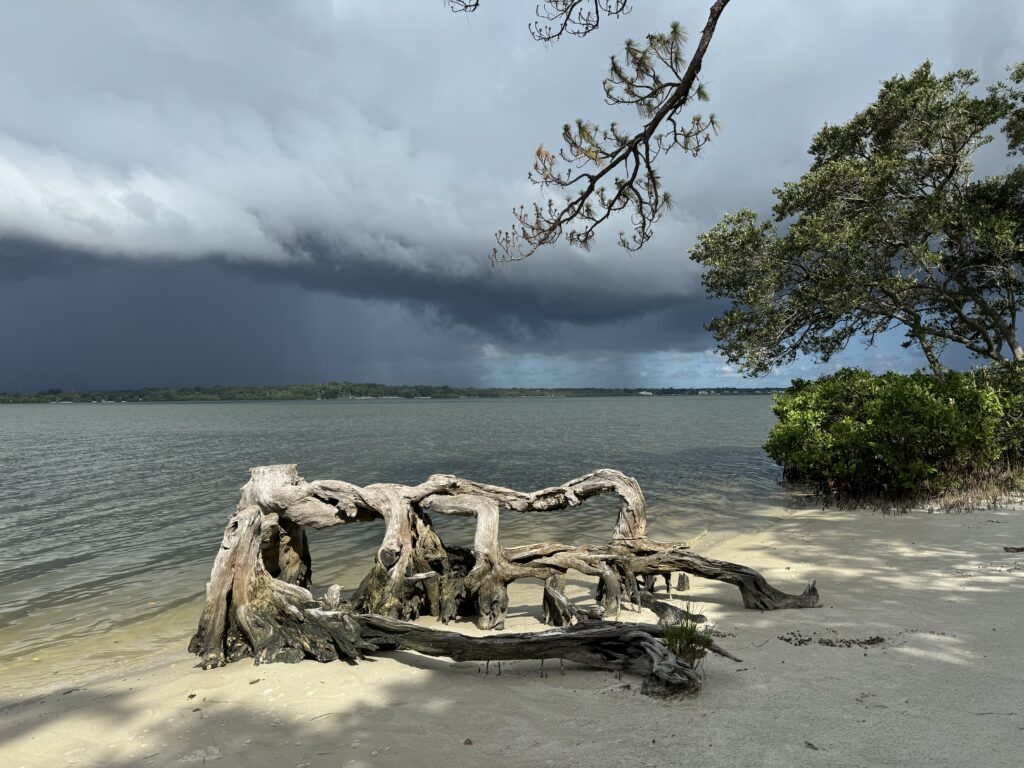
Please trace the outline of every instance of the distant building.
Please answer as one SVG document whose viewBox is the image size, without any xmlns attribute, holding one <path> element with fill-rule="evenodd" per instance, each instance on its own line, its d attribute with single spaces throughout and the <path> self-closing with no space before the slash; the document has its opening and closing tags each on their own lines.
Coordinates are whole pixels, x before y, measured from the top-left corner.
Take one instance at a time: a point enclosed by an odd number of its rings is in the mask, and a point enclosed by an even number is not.
<svg viewBox="0 0 1024 768">
<path fill-rule="evenodd" d="M 653 392 L 645 390 L 642 390 L 637 393 L 638 395 L 643 396 L 653 396 L 654 394 Z"/>
</svg>

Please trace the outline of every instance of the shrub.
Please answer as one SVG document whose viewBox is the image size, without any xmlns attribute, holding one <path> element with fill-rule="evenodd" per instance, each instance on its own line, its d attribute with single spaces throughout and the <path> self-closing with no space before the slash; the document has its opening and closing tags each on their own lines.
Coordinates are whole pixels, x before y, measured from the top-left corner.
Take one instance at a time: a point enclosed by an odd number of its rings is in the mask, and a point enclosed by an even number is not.
<svg viewBox="0 0 1024 768">
<path fill-rule="evenodd" d="M 664 640 L 666 645 L 672 653 L 692 666 L 697 667 L 701 659 L 705 657 L 712 642 L 713 627 L 695 617 L 691 610 L 691 605 L 687 604 L 687 618 L 677 623 L 666 625 L 664 629 Z"/>
<path fill-rule="evenodd" d="M 1024 362 L 1012 362 L 1003 364 L 987 366 L 975 372 L 976 379 L 980 384 L 993 390 L 1000 400 L 1003 412 L 1003 418 L 998 430 L 998 440 L 1003 449 L 1003 458 L 1009 466 L 1024 467 Z"/>
<path fill-rule="evenodd" d="M 902 503 L 956 496 L 991 494 L 998 485 L 1002 489 L 1024 461 L 1024 366 L 999 366 L 966 373 L 950 372 L 940 377 L 919 372 L 909 375 L 890 373 L 877 376 L 859 369 L 844 369 L 814 381 L 795 380 L 789 390 L 777 396 L 774 408 L 778 420 L 765 445 L 766 452 L 783 467 L 786 480 L 808 483 L 818 494 L 838 500 L 853 502 L 877 500 Z"/>
</svg>

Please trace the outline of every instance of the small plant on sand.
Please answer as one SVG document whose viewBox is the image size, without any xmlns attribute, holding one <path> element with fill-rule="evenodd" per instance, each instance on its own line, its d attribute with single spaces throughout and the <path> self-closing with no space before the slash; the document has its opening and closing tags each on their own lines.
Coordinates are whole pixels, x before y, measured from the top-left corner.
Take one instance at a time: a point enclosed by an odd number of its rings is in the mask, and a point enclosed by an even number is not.
<svg viewBox="0 0 1024 768">
<path fill-rule="evenodd" d="M 691 604 L 686 604 L 687 617 L 678 623 L 665 625 L 664 640 L 667 646 L 672 653 L 692 666 L 697 667 L 701 659 L 705 657 L 712 642 L 713 626 L 698 620 Z"/>
</svg>

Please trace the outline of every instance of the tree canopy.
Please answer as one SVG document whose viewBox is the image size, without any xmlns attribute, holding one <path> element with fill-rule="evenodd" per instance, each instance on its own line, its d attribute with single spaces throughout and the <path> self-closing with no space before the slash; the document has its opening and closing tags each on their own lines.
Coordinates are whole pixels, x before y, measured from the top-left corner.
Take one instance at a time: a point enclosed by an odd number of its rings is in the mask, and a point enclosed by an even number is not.
<svg viewBox="0 0 1024 768">
<path fill-rule="evenodd" d="M 992 130 L 1002 127 L 1010 156 L 1024 148 L 1024 63 L 1011 69 L 1010 84 L 998 83 L 979 94 L 977 73 L 965 69 L 938 76 L 927 61 L 908 75 L 885 80 L 876 101 L 842 125 L 825 125 L 811 141 L 812 166 L 802 177 L 775 190 L 774 218 L 766 220 L 747 208 L 728 215 L 700 238 L 690 255 L 704 267 L 703 283 L 712 296 L 729 300 L 731 307 L 708 324 L 725 356 L 749 375 L 763 374 L 803 353 L 824 363 L 859 335 L 871 344 L 879 333 L 901 327 L 907 336 L 904 346 L 919 346 L 934 372 L 941 371 L 940 353 L 947 344 L 960 344 L 976 356 L 993 360 L 1024 359 L 1017 323 L 1024 291 L 1024 170 L 1019 164 L 1002 175 L 974 178 L 974 153 L 992 140 Z"/>
<path fill-rule="evenodd" d="M 542 190 L 552 195 L 545 202 L 519 206 L 513 210 L 515 222 L 510 229 L 496 232 L 497 245 L 492 252 L 492 262 L 520 261 L 541 248 L 564 240 L 573 245 L 589 250 L 598 227 L 622 214 L 630 219 L 631 231 L 619 231 L 619 244 L 628 251 L 638 251 L 653 235 L 653 228 L 673 202 L 663 185 L 656 165 L 662 155 L 676 149 L 696 156 L 718 129 L 714 115 L 681 115 L 686 107 L 709 98 L 699 79 L 703 59 L 728 0 L 715 0 L 690 60 L 683 56 L 687 36 L 679 22 L 672 22 L 667 33 L 648 34 L 644 43 L 627 40 L 622 58 L 612 57 L 608 76 L 602 81 L 607 105 L 635 107 L 643 122 L 635 131 L 614 122 L 606 127 L 581 119 L 562 128 L 563 148 L 554 153 L 539 145 L 529 179 Z M 618 18 L 630 12 L 629 0 L 546 0 L 535 7 L 538 20 L 528 26 L 535 40 L 550 44 L 565 36 L 584 37 L 598 28 L 603 18 Z M 481 0 L 448 0 L 449 7 L 455 12 L 475 12 Z"/>
</svg>

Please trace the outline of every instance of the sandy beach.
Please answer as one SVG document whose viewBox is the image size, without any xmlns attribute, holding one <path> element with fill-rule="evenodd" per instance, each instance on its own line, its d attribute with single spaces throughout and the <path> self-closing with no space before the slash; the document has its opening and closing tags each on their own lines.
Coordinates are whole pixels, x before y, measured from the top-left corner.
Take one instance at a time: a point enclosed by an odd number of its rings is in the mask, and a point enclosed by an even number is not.
<svg viewBox="0 0 1024 768">
<path fill-rule="evenodd" d="M 282 768 L 463 765 L 569 766 L 1019 766 L 1024 752 L 1024 554 L 1004 553 L 1003 546 L 1024 546 L 1024 510 L 1013 508 L 961 514 L 886 516 L 866 511 L 813 510 L 795 513 L 757 533 L 733 537 L 701 552 L 758 568 L 773 584 L 792 592 L 816 578 L 823 600 L 819 609 L 762 613 L 743 609 L 735 587 L 694 579 L 688 598 L 711 618 L 722 645 L 743 660 L 707 659 L 705 688 L 698 695 L 668 702 L 639 694 L 639 680 L 567 665 L 511 662 L 485 676 L 483 666 L 396 652 L 353 666 L 340 663 L 254 666 L 246 661 L 208 672 L 196 669 L 181 643 L 137 664 L 99 677 L 33 690 L 33 683 L 6 678 L 0 710 L 0 752 L 5 766 L 166 766 L 204 764 Z M 540 586 L 513 589 L 509 630 L 538 628 Z"/>
</svg>

